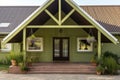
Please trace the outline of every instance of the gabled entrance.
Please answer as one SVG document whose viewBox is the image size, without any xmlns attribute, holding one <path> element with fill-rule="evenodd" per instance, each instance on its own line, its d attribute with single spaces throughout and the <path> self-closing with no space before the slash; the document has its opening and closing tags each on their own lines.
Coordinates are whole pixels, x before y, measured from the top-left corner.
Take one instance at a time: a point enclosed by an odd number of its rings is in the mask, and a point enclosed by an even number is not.
<svg viewBox="0 0 120 80">
<path fill-rule="evenodd" d="M 53 40 L 53 61 L 68 61 L 69 59 L 69 38 L 65 37 L 54 37 Z"/>
<path fill-rule="evenodd" d="M 97 34 L 96 38 L 98 42 L 98 58 L 102 57 L 101 56 L 101 47 L 102 37 L 100 36 L 104 35 L 107 38 L 112 42 L 116 44 L 119 42 L 118 39 L 117 39 L 112 35 L 101 25 L 96 21 L 88 14 L 81 8 L 71 0 L 47 0 L 47 1 L 44 5 L 40 7 L 27 18 L 17 27 L 8 35 L 3 39 L 2 44 L 3 45 L 4 45 L 8 42 L 13 42 L 11 41 L 18 42 L 23 42 L 22 50 L 24 53 L 24 61 L 26 61 L 27 52 L 26 51 L 26 37 L 27 37 L 31 36 L 27 33 L 29 33 L 31 28 L 35 30 L 33 30 L 34 32 L 38 29 L 45 28 L 51 29 L 49 28 L 60 29 L 67 29 L 65 28 L 72 29 L 77 29 L 77 28 L 81 29 L 85 29 L 89 30 L 89 28 L 92 28 L 96 30 L 96 34 Z M 60 39 L 62 38 L 58 39 L 55 39 L 53 43 L 55 44 L 55 43 L 61 48 L 58 48 L 59 53 L 58 53 L 56 57 L 56 49 L 57 48 L 52 48 L 54 49 L 53 52 L 55 55 L 54 57 L 53 55 L 54 60 L 69 60 L 69 53 L 66 53 L 67 55 L 68 56 L 64 55 L 64 52 L 69 52 L 69 48 L 64 50 L 63 45 L 64 39 Z M 73 21 L 77 24 L 74 24 L 69 21 L 71 18 L 73 23 Z M 52 19 L 52 23 L 51 21 L 48 25 L 47 22 Z M 73 37 L 83 37 L 79 35 L 75 36 Z M 90 35 L 88 31 L 88 34 L 90 37 L 91 33 Z M 65 40 L 69 42 L 69 39 Z M 69 44 L 68 43 L 64 43 L 67 44 L 69 47 Z M 57 44 L 57 40 L 59 41 Z M 18 37 L 20 36 L 23 38 Z M 22 39 L 19 41 L 17 40 Z M 64 15 L 62 13 L 63 11 Z M 21 36 L 22 34 L 24 36 Z M 44 56 L 40 57 L 43 58 L 43 57 Z M 66 35 L 61 35 L 64 36 Z M 44 36 L 47 37 L 49 36 Z M 97 32 L 98 30 L 98 34 Z M 54 34 L 56 34 L 55 32 Z M 40 34 L 39 36 L 41 36 Z M 44 40 L 46 40 L 45 38 Z M 74 32 L 73 33 L 74 35 Z"/>
</svg>

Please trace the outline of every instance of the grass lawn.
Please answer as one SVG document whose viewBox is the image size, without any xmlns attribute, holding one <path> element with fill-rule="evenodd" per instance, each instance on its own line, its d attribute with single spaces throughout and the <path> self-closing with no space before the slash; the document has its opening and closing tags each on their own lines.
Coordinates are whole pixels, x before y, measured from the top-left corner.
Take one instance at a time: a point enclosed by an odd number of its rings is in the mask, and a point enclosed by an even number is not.
<svg viewBox="0 0 120 80">
<path fill-rule="evenodd" d="M 3 70 L 8 70 L 9 66 L 10 65 L 6 65 L 0 64 L 0 71 Z"/>
</svg>

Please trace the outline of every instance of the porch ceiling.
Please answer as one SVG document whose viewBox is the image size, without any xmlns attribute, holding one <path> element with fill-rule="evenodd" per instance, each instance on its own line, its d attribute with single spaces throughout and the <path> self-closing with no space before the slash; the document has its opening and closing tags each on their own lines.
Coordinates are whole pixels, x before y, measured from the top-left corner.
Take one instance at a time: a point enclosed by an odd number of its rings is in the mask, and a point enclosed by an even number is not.
<svg viewBox="0 0 120 80">
<path fill-rule="evenodd" d="M 14 42 L 18 43 L 16 42 L 22 42 L 23 38 L 22 34 L 23 36 L 23 31 L 22 31 L 18 33 L 15 37 L 11 39 L 10 43 Z M 101 41 L 107 43 L 112 42 L 102 34 Z M 97 41 L 98 34 L 97 36 L 97 29 L 93 28 L 92 27 L 93 37 L 94 35 Z M 27 30 L 27 34 L 26 35 L 27 37 L 31 35 L 30 31 L 31 32 L 31 29 L 29 27 Z M 89 35 L 89 29 L 88 28 L 84 28 L 84 29 Z M 39 29 L 35 28 L 33 30 L 32 28 L 33 33 Z M 71 29 L 72 29 L 72 28 L 71 27 Z M 47 29 L 46 28 L 46 30 L 47 30 Z"/>
</svg>

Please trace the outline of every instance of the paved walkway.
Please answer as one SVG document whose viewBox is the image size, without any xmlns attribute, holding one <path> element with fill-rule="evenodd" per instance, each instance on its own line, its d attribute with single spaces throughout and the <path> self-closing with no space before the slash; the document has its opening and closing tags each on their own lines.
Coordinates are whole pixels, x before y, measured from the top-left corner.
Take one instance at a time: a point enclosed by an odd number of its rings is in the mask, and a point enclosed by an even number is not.
<svg viewBox="0 0 120 80">
<path fill-rule="evenodd" d="M 104 76 L 90 75 L 76 74 L 8 74 L 4 72 L 0 72 L 0 80 L 120 80 L 120 75 L 112 76 Z"/>
</svg>

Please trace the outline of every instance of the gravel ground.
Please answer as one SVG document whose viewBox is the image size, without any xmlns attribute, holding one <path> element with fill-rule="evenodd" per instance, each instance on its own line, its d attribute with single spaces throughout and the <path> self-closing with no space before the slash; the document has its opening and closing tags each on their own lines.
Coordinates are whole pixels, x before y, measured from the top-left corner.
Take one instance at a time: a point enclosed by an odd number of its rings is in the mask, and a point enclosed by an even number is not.
<svg viewBox="0 0 120 80">
<path fill-rule="evenodd" d="M 105 76 L 107 75 L 103 75 L 99 76 L 97 75 L 93 75 L 79 74 L 9 74 L 5 72 L 0 72 L 0 80 L 120 80 L 120 75 L 111 75 L 111 76 L 109 75 Z"/>
</svg>

